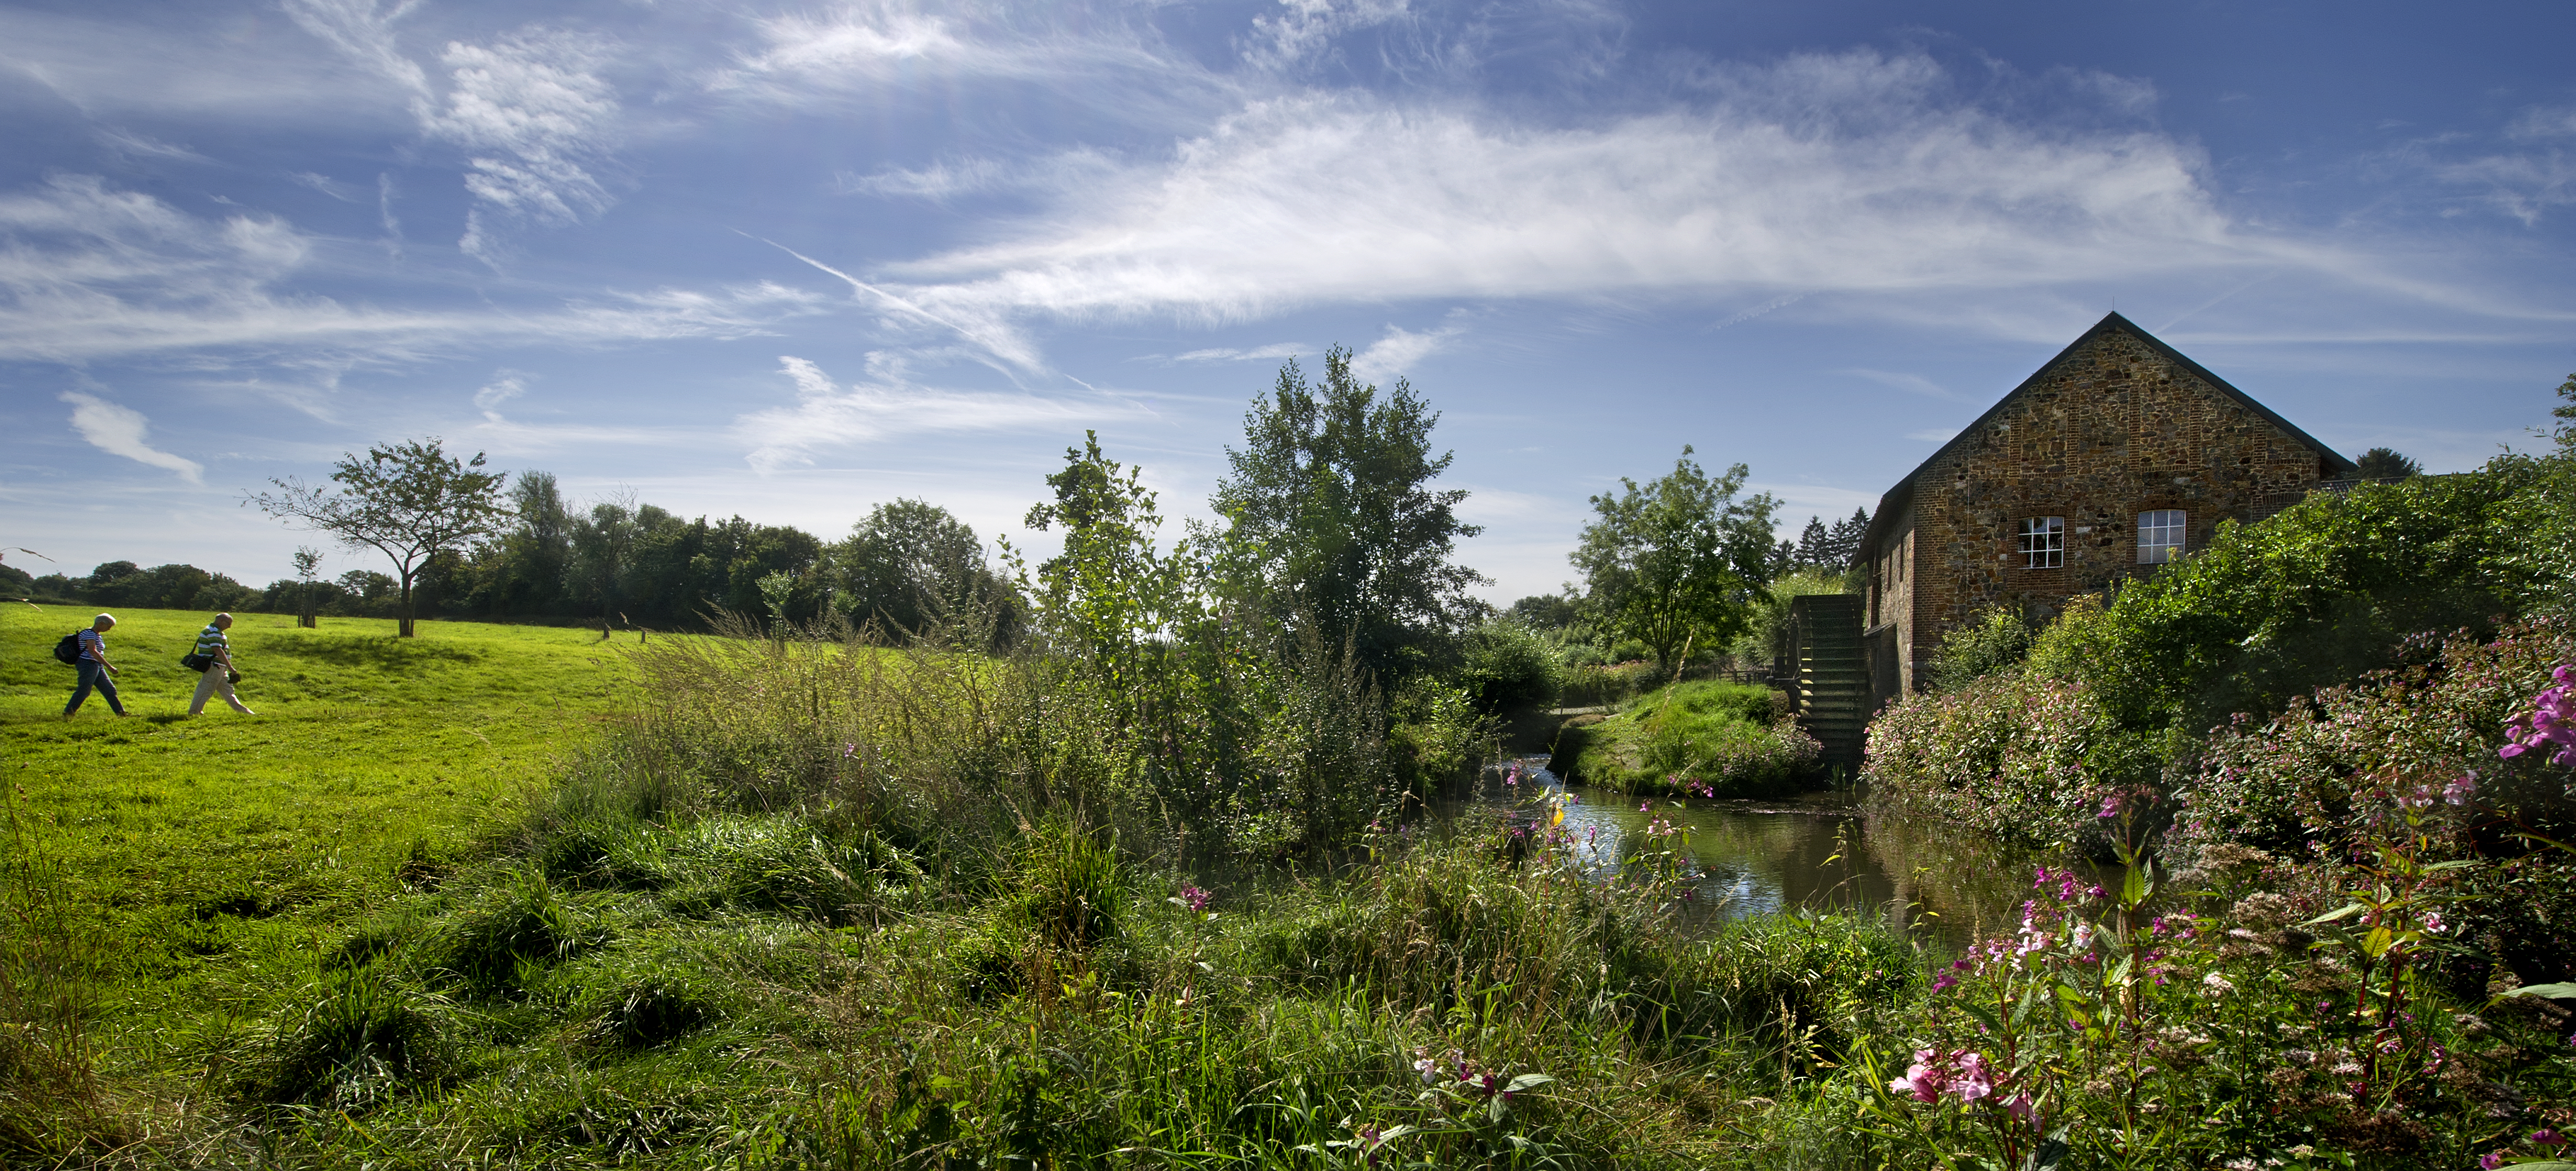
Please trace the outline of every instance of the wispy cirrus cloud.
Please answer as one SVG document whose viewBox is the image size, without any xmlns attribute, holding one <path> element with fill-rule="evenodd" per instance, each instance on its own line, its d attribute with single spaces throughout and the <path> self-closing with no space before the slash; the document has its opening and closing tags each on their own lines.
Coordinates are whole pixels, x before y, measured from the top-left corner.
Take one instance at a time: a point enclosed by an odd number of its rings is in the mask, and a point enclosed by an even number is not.
<svg viewBox="0 0 2576 1171">
<path fill-rule="evenodd" d="M 840 387 L 814 361 L 782 355 L 779 367 L 794 387 L 794 403 L 745 414 L 735 420 L 734 431 L 750 450 L 746 461 L 763 474 L 812 462 L 822 450 L 853 447 L 906 435 L 1043 428 L 1072 429 L 1147 413 L 1142 408 L 1101 395 L 1074 401 L 1033 395 L 954 391 L 922 386 L 912 380 L 901 355 L 880 351 L 869 353 L 867 380 Z"/>
<path fill-rule="evenodd" d="M 1390 324 L 1385 334 L 1350 359 L 1353 373 L 1365 382 L 1402 376 L 1414 365 L 1449 345 L 1468 331 L 1463 324 L 1452 323 L 1432 330 L 1410 331 Z"/>
<path fill-rule="evenodd" d="M 766 281 L 701 290 L 606 291 L 581 299 L 533 305 L 383 308 L 292 291 L 291 279 L 312 262 L 319 243 L 279 217 L 248 213 L 212 220 L 185 214 L 149 194 L 113 188 L 97 176 L 57 175 L 38 187 L 0 193 L 0 358 L 65 362 L 188 352 L 254 361 L 286 354 L 302 365 L 409 360 L 467 343 L 544 341 L 572 345 L 690 337 L 747 337 L 767 333 L 778 321 L 829 311 L 835 304 L 811 292 Z"/>
<path fill-rule="evenodd" d="M 565 226 L 604 210 L 614 201 L 594 173 L 611 152 L 622 111 L 613 89 L 598 73 L 614 53 L 610 43 L 592 36 L 532 28 L 505 35 L 486 45 L 449 43 L 443 56 L 451 85 L 442 106 L 422 109 L 423 128 L 433 136 L 458 144 L 470 152 L 465 187 L 484 205 L 471 212 L 460 248 L 479 259 L 496 263 L 500 255 L 483 227 L 484 210 L 538 225 Z"/>
<path fill-rule="evenodd" d="M 1239 320 L 1318 303 L 1384 298 L 1597 296 L 1655 292 L 1879 290 L 2016 287 L 2301 259 L 2297 251 L 2242 232 L 2209 198 L 2196 149 L 2154 130 L 2035 128 L 1958 97 L 1932 61 L 1865 52 L 1803 58 L 1730 75 L 1702 104 L 1580 126 L 1541 126 L 1459 105 L 1401 105 L 1360 94 L 1311 92 L 1252 103 L 1159 163 L 1135 165 L 978 245 L 882 269 L 929 305 L 1075 317 L 1168 314 L 1195 321 Z"/>
<path fill-rule="evenodd" d="M 145 416 L 135 410 L 80 392 L 62 392 L 57 398 L 73 405 L 71 425 L 86 441 L 103 451 L 144 464 L 173 471 L 191 483 L 202 483 L 202 464 L 152 447 L 144 440 L 149 424 Z"/>
</svg>

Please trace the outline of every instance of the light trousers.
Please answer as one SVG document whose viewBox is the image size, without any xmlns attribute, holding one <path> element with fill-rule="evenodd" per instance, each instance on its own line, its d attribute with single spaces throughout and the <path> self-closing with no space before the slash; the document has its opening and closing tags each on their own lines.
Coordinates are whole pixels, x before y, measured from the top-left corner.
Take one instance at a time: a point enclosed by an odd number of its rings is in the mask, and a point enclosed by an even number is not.
<svg viewBox="0 0 2576 1171">
<path fill-rule="evenodd" d="M 255 714 L 237 698 L 225 667 L 218 663 L 208 666 L 196 688 L 188 715 L 192 716 L 201 714 L 211 696 L 219 693 L 227 704 L 238 713 L 247 715 Z"/>
</svg>

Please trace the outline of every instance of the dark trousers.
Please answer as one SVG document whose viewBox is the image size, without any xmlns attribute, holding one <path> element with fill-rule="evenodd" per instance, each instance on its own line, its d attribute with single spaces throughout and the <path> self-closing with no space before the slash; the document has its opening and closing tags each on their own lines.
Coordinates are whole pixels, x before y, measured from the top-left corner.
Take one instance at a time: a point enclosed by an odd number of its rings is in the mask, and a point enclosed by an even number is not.
<svg viewBox="0 0 2576 1171">
<path fill-rule="evenodd" d="M 124 714 L 115 684 L 102 663 L 84 658 L 77 663 L 79 674 L 78 685 L 64 711 L 67 717 L 75 713 L 83 704 L 93 689 L 97 690 L 113 711 L 120 715 Z"/>
</svg>

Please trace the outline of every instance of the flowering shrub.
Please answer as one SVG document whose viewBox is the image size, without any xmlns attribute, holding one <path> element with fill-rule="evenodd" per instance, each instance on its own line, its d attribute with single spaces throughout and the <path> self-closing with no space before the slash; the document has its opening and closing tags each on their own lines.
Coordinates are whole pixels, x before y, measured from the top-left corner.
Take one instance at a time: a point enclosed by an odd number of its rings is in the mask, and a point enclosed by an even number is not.
<svg viewBox="0 0 2576 1171">
<path fill-rule="evenodd" d="M 2576 1086 L 2576 1055 L 2545 1032 L 2546 1011 L 2460 1011 L 2422 978 L 2421 960 L 2447 946 L 2445 910 L 2458 897 L 2453 864 L 2427 862 L 2425 850 L 2460 813 L 2434 796 L 2408 793 L 2373 857 L 2350 867 L 2301 871 L 2286 892 L 2235 887 L 2232 898 L 2208 898 L 2209 913 L 2159 893 L 2149 866 L 2131 849 L 2122 889 L 2109 893 L 2071 871 L 2039 869 L 2018 931 L 1981 940 L 1939 976 L 1902 1073 L 1869 1058 L 1865 1106 L 1879 1137 L 1930 1155 L 1915 1166 L 2456 1166 L 2566 1122 L 2568 1091 Z M 2228 858 L 2238 879 L 2294 876 L 2241 847 Z"/>
<path fill-rule="evenodd" d="M 2554 685 L 2533 698 L 2533 710 L 2507 725 L 2508 744 L 2498 752 L 2501 758 L 2512 759 L 2534 750 L 2544 750 L 2550 763 L 2576 767 L 2576 700 L 2571 700 L 2571 687 L 2576 687 L 2576 665 L 2562 664 L 2551 673 Z"/>
<path fill-rule="evenodd" d="M 2135 789 L 2156 770 L 2153 739 L 2121 730 L 2085 683 L 2006 672 L 1978 678 L 1951 691 L 1907 696 L 1870 725 L 1868 754 L 1863 772 L 1875 799 L 1911 813 L 1968 825 L 2008 839 L 2031 844 L 2065 843 L 2097 852 L 2105 845 L 2094 815 L 2106 797 Z"/>
</svg>

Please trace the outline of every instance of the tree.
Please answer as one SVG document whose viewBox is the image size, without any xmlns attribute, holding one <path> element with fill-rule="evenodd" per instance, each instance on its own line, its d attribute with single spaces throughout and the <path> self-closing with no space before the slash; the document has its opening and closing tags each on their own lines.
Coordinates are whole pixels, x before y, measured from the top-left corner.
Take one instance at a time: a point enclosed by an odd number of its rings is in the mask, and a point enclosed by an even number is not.
<svg viewBox="0 0 2576 1171">
<path fill-rule="evenodd" d="M 2357 476 L 2363 479 L 2402 479 L 2421 474 L 2421 464 L 2388 447 L 2375 447 L 2364 453 L 2356 462 Z"/>
<path fill-rule="evenodd" d="M 1797 568 L 1812 568 L 1825 565 L 1829 556 L 1831 532 L 1820 518 L 1813 515 L 1802 531 L 1794 557 L 1794 563 Z"/>
<path fill-rule="evenodd" d="M 1456 541 L 1482 532 L 1454 515 L 1467 491 L 1427 486 L 1450 465 L 1452 454 L 1431 455 L 1430 434 L 1438 418 L 1401 378 L 1386 396 L 1353 376 L 1347 348 L 1328 350 L 1321 386 L 1310 385 L 1293 359 L 1282 368 L 1272 392 L 1256 398 L 1245 418 L 1245 445 L 1227 450 L 1231 473 L 1221 480 L 1213 503 L 1239 538 L 1261 548 L 1263 586 L 1272 615 L 1293 633 L 1309 627 L 1329 645 L 1350 644 L 1363 666 L 1386 678 L 1409 674 L 1487 609 L 1465 591 L 1489 580 L 1452 560 Z"/>
<path fill-rule="evenodd" d="M 830 577 L 839 594 L 833 603 L 859 621 L 875 619 L 901 635 L 917 634 L 974 598 L 992 593 L 999 586 L 985 563 L 983 548 L 973 530 L 944 509 L 919 500 L 901 499 L 875 506 L 866 518 L 853 524 L 852 535 L 832 548 Z"/>
<path fill-rule="evenodd" d="M 639 531 L 631 498 L 623 496 L 615 500 L 595 503 L 587 516 L 572 520 L 569 533 L 571 577 L 598 607 L 603 641 L 610 636 L 614 617 L 623 598 Z"/>
<path fill-rule="evenodd" d="M 1743 629 L 1758 592 L 1768 582 L 1776 499 L 1765 492 L 1738 499 L 1749 470 L 1739 463 L 1713 481 L 1691 460 L 1692 448 L 1685 446 L 1673 472 L 1642 487 L 1623 477 L 1623 494 L 1590 497 L 1599 519 L 1584 528 L 1571 561 L 1584 572 L 1591 599 L 1613 632 L 1645 642 L 1660 663 L 1672 663 L 1686 643 L 1720 647 Z"/>
<path fill-rule="evenodd" d="M 510 490 L 517 524 L 500 542 L 501 565 L 496 573 L 494 607 L 534 613 L 558 612 L 570 599 L 565 597 L 571 569 L 573 518 L 553 474 L 541 471 L 520 472 Z"/>
<path fill-rule="evenodd" d="M 244 500 L 270 516 L 333 536 L 348 548 L 372 548 L 388 557 L 396 569 L 398 636 L 415 636 L 412 588 L 423 563 L 440 551 L 460 551 L 472 541 L 497 533 L 512 513 L 498 498 L 508 474 L 483 471 L 484 453 L 463 461 L 444 454 L 440 438 L 368 448 L 365 458 L 344 454 L 330 478 L 339 486 L 308 485 L 299 478 L 270 481 L 279 491 L 245 496 Z"/>
<path fill-rule="evenodd" d="M 315 585 L 323 555 L 320 550 L 309 546 L 299 546 L 293 555 L 292 561 L 298 585 L 295 604 L 298 626 L 305 628 L 317 628 Z"/>
<path fill-rule="evenodd" d="M 1854 515 L 1835 523 L 1823 544 L 1824 559 L 1817 563 L 1817 567 L 1838 573 L 1850 570 L 1868 530 L 1870 519 L 1866 508 L 1856 508 Z"/>
</svg>

